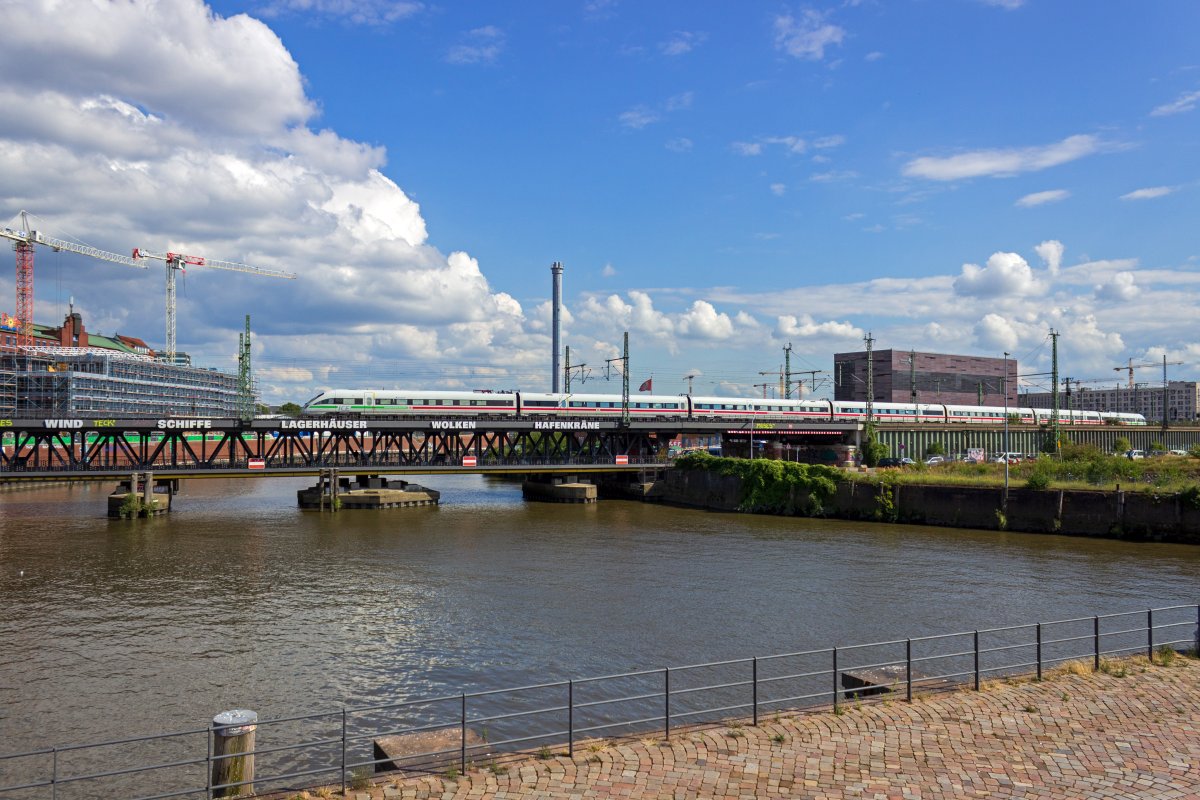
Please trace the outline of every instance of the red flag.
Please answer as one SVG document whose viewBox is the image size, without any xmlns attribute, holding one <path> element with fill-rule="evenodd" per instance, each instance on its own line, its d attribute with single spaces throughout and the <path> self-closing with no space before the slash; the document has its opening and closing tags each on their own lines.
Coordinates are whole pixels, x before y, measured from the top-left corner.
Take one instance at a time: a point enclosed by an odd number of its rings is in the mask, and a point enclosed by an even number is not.
<svg viewBox="0 0 1200 800">
<path fill-rule="evenodd" d="M 647 392 L 652 391 L 652 377 L 643 382 L 640 386 L 638 390 L 640 392 Z"/>
</svg>

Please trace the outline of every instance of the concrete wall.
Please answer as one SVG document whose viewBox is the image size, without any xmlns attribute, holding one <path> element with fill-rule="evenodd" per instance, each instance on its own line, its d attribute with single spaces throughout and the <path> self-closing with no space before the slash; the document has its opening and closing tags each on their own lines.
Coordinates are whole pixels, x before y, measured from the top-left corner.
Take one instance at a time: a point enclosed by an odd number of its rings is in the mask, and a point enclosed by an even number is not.
<svg viewBox="0 0 1200 800">
<path fill-rule="evenodd" d="M 1190 543 L 1200 544 L 1200 509 L 1190 508 L 1176 495 L 1119 492 L 1010 489 L 1007 513 L 1001 514 L 1003 490 L 999 488 L 895 484 L 887 485 L 845 481 L 839 483 L 834 497 L 824 505 L 824 515 L 837 518 L 886 521 L 954 527 Z M 741 490 L 741 479 L 702 471 L 668 470 L 663 483 L 662 501 L 673 504 L 722 511 L 737 511 Z M 796 508 L 806 508 L 805 498 L 796 498 Z"/>
</svg>

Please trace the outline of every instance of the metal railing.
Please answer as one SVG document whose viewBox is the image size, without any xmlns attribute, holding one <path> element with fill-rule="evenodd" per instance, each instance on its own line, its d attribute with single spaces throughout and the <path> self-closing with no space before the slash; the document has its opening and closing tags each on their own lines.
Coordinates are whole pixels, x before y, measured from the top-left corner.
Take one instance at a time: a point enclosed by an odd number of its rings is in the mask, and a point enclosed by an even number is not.
<svg viewBox="0 0 1200 800">
<path fill-rule="evenodd" d="M 260 793 L 338 784 L 343 790 L 382 771 L 464 772 L 473 767 L 500 769 L 505 761 L 558 751 L 573 756 L 581 746 L 598 747 L 597 740 L 661 733 L 667 739 L 679 725 L 759 723 L 763 715 L 832 709 L 838 713 L 845 702 L 866 703 L 902 696 L 981 687 L 985 680 L 1031 674 L 1040 680 L 1047 669 L 1082 660 L 1098 671 L 1105 657 L 1144 653 L 1150 658 L 1164 649 L 1200 649 L 1200 603 L 1159 608 L 631 672 L 334 710 L 259 721 L 252 751 L 214 755 L 214 726 L 0 755 L 0 796 L 3 800 L 101 798 L 206 798 L 251 782 Z M 214 785 L 214 763 L 252 755 L 256 763 L 254 780 Z M 427 750 L 397 754 L 379 739 L 440 735 Z"/>
</svg>

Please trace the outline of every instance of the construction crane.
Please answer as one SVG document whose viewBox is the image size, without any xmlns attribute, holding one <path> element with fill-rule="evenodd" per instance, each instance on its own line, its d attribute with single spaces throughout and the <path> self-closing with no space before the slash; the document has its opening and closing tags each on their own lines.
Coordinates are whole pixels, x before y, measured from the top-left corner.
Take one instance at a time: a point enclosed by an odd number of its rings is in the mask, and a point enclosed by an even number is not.
<svg viewBox="0 0 1200 800">
<path fill-rule="evenodd" d="M 17 347 L 30 347 L 33 343 L 34 289 L 34 246 L 39 244 L 60 251 L 71 252 L 142 269 L 147 267 L 131 258 L 84 245 L 44 235 L 30 228 L 27 211 L 22 210 L 20 214 L 21 220 L 21 231 L 6 227 L 0 230 L 0 236 L 13 241 L 16 254 L 16 301 L 15 316 L 17 324 Z"/>
<path fill-rule="evenodd" d="M 1136 364 L 1130 358 L 1127 365 L 1114 367 L 1113 370 L 1119 372 L 1128 370 L 1128 389 L 1134 389 L 1134 370 L 1138 368 L 1151 367 L 1164 367 L 1164 381 L 1165 379 L 1165 367 L 1169 365 L 1183 365 L 1182 361 L 1168 362 L 1164 358 L 1163 362 L 1147 362 Z"/>
<path fill-rule="evenodd" d="M 202 266 L 263 276 L 290 279 L 295 279 L 296 275 L 284 271 L 260 268 L 239 263 L 216 260 L 170 252 L 164 253 L 157 253 L 135 247 L 133 254 L 134 260 L 153 259 L 164 261 L 166 266 L 166 358 L 169 363 L 174 363 L 176 354 L 176 272 L 184 272 L 187 266 Z"/>
</svg>

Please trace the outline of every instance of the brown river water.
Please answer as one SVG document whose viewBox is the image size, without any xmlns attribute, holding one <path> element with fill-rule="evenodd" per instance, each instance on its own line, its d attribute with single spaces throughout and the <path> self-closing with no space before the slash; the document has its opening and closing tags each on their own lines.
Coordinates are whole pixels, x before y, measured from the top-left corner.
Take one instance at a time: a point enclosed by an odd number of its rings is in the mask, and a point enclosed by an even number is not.
<svg viewBox="0 0 1200 800">
<path fill-rule="evenodd" d="M 171 515 L 135 522 L 106 519 L 107 483 L 0 493 L 0 753 L 202 726 L 219 710 L 246 706 L 270 718 L 333 707 L 502 687 L 618 672 L 1196 602 L 1199 547 L 893 525 L 726 514 L 607 500 L 594 505 L 554 505 L 523 502 L 519 485 L 475 476 L 439 476 L 416 480 L 442 492 L 442 507 L 324 514 L 297 510 L 295 493 L 308 479 L 186 480 Z"/>
</svg>

